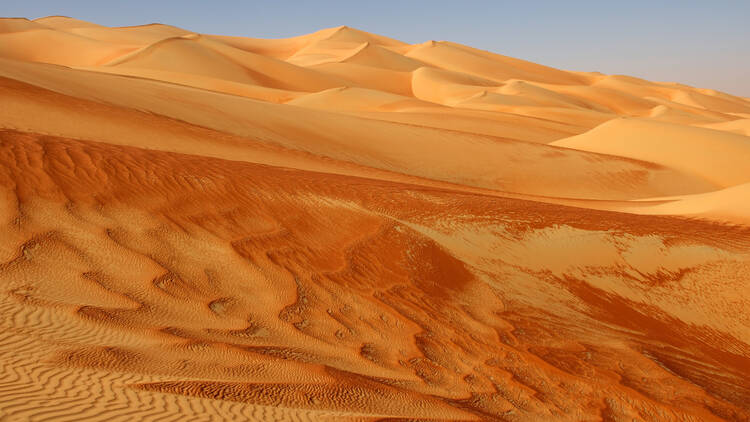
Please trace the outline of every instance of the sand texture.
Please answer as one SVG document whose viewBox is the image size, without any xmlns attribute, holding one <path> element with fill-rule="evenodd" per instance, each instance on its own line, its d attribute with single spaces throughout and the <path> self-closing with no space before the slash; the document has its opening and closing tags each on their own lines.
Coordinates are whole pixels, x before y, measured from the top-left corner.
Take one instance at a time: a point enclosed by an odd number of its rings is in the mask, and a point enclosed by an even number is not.
<svg viewBox="0 0 750 422">
<path fill-rule="evenodd" d="M 623 76 L 561 70 L 445 41 L 411 44 L 343 26 L 283 40 L 206 35 L 163 24 L 113 28 L 64 17 L 0 20 L 0 421 L 485 421 L 750 421 L 750 99 L 708 89 Z"/>
</svg>

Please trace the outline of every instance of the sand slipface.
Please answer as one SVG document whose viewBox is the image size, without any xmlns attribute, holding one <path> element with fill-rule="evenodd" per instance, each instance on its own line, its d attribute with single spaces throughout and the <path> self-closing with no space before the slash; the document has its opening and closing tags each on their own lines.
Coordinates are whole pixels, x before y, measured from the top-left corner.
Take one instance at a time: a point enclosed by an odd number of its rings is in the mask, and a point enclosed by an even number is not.
<svg viewBox="0 0 750 422">
<path fill-rule="evenodd" d="M 411 44 L 344 26 L 286 39 L 269 40 L 196 33 L 164 24 L 112 28 L 57 15 L 40 19 L 0 18 L 0 420 L 289 420 L 730 421 L 750 421 L 750 118 L 750 100 L 718 91 L 622 76 L 559 70 L 445 41 Z"/>
</svg>

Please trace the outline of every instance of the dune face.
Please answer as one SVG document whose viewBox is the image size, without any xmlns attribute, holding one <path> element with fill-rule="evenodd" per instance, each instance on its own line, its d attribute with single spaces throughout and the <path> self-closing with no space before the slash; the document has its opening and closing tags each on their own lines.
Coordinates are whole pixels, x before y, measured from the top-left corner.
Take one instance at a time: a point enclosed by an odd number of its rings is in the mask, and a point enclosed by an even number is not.
<svg viewBox="0 0 750 422">
<path fill-rule="evenodd" d="M 448 42 L 413 44 L 343 26 L 293 38 L 272 40 L 203 34 L 160 24 L 115 29 L 61 16 L 33 20 L 0 18 L 0 420 L 93 420 L 414 421 L 750 421 L 750 100 L 716 91 L 629 77 L 560 70 Z"/>
</svg>

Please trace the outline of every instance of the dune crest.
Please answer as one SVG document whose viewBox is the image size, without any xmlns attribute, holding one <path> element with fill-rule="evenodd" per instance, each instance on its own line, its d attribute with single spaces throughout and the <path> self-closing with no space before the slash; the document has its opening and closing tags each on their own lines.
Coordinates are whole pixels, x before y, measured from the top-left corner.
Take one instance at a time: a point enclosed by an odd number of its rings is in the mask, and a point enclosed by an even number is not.
<svg viewBox="0 0 750 422">
<path fill-rule="evenodd" d="M 112 28 L 62 16 L 36 19 L 0 18 L 0 420 L 468 421 L 749 421 L 750 405 L 750 99 L 713 90 L 618 75 L 562 70 L 446 41 L 413 44 L 342 25 L 282 40 L 203 34 L 164 24 Z"/>
</svg>

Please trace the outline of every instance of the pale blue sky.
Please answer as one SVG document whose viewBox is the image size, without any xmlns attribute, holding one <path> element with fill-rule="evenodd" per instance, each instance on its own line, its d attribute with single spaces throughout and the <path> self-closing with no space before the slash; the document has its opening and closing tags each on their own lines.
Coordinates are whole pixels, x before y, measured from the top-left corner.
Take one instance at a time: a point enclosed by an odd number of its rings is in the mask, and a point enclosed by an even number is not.
<svg viewBox="0 0 750 422">
<path fill-rule="evenodd" d="M 448 40 L 564 69 L 624 74 L 660 81 L 676 81 L 700 87 L 719 89 L 736 95 L 750 96 L 750 0 L 726 0 L 576 1 L 572 0 L 516 1 L 389 1 L 381 0 L 359 1 L 212 1 L 182 0 L 178 1 L 142 0 L 117 1 L 97 0 L 5 0 L 0 7 L 0 15 L 34 18 L 50 15 L 66 15 L 110 26 L 134 25 L 155 22 L 167 23 L 197 32 L 258 37 L 284 37 L 303 34 L 327 27 L 346 25 L 413 43 L 431 40 Z"/>
</svg>

